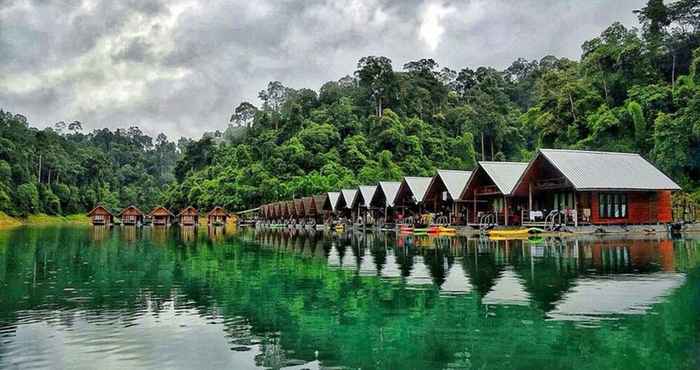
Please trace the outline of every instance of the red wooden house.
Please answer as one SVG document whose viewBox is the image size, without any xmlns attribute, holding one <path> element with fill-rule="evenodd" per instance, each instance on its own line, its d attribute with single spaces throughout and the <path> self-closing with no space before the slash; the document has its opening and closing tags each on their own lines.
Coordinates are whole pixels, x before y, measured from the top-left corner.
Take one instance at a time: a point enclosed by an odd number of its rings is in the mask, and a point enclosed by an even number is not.
<svg viewBox="0 0 700 370">
<path fill-rule="evenodd" d="M 511 225 L 520 223 L 520 210 L 521 204 L 512 195 L 513 189 L 527 167 L 528 163 L 520 162 L 499 162 L 481 161 L 471 175 L 466 186 L 460 196 L 460 200 L 469 204 L 469 209 L 466 215 L 470 223 L 479 223 L 480 215 L 493 214 L 495 224 Z"/>
<path fill-rule="evenodd" d="M 177 216 L 178 221 L 181 226 L 194 226 L 198 224 L 199 220 L 199 215 L 197 209 L 191 206 L 188 206 L 180 211 L 180 212 Z"/>
<path fill-rule="evenodd" d="M 97 205 L 87 214 L 91 221 L 92 225 L 104 225 L 108 226 L 112 224 L 113 220 L 113 216 L 111 212 L 110 212 L 104 207 L 100 205 Z"/>
<path fill-rule="evenodd" d="M 380 181 L 376 188 L 373 197 L 370 202 L 371 207 L 378 210 L 378 214 L 384 219 L 384 223 L 393 223 L 395 218 L 395 208 L 394 210 L 396 196 L 401 183 L 396 181 Z"/>
<path fill-rule="evenodd" d="M 149 216 L 152 220 L 153 225 L 160 226 L 170 226 L 175 219 L 175 215 L 166 208 L 161 206 L 158 206 L 152 210 L 149 214 Z"/>
<path fill-rule="evenodd" d="M 449 224 L 464 224 L 469 210 L 468 201 L 461 200 L 460 197 L 464 191 L 471 176 L 472 171 L 446 170 L 438 170 L 437 175 L 433 177 L 426 191 L 424 204 L 433 212 L 446 216 Z"/>
<path fill-rule="evenodd" d="M 395 206 L 397 207 L 397 211 L 401 214 L 403 218 L 411 216 L 419 216 L 425 209 L 424 198 L 431 181 L 432 181 L 432 177 L 404 177 L 398 190 L 395 201 Z"/>
<path fill-rule="evenodd" d="M 142 223 L 144 215 L 137 207 L 131 205 L 121 211 L 118 216 L 120 218 L 123 225 L 136 225 Z"/>
<path fill-rule="evenodd" d="M 215 206 L 207 215 L 207 221 L 209 225 L 222 225 L 226 224 L 228 219 L 229 215 L 222 206 Z"/>
<path fill-rule="evenodd" d="M 529 164 L 514 188 L 512 196 L 521 198 L 527 211 L 523 213 L 527 222 L 554 211 L 564 213 L 574 224 L 587 223 L 598 225 L 615 224 L 638 224 L 667 223 L 672 221 L 671 192 L 680 189 L 678 185 L 638 154 L 626 153 L 567 150 L 541 149 Z"/>
</svg>

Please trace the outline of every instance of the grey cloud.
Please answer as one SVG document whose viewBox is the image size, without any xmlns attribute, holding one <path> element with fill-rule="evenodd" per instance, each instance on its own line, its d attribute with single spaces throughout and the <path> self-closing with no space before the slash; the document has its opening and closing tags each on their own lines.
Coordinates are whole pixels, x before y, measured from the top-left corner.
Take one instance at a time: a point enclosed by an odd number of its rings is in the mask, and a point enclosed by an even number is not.
<svg viewBox="0 0 700 370">
<path fill-rule="evenodd" d="M 421 0 L 398 1 L 384 0 L 341 1 L 323 0 L 300 1 L 148 0 L 109 1 L 95 0 L 90 4 L 77 1 L 0 1 L 0 108 L 27 115 L 33 124 L 42 125 L 61 120 L 81 120 L 86 128 L 125 127 L 138 122 L 149 133 L 166 132 L 171 137 L 182 135 L 197 136 L 206 131 L 224 128 L 234 106 L 243 100 L 257 102 L 257 92 L 271 80 L 279 80 L 288 86 L 318 88 L 325 82 L 353 73 L 358 59 L 366 55 L 385 55 L 392 59 L 397 69 L 410 60 L 428 57 L 454 69 L 488 64 L 502 69 L 518 57 L 539 58 L 548 54 L 578 59 L 582 42 L 595 36 L 615 20 L 635 26 L 633 10 L 642 6 L 645 0 L 602 1 L 480 0 L 457 1 Z M 434 51 L 418 35 L 423 13 L 428 5 L 437 2 L 451 10 L 438 22 L 445 30 Z M 28 81 L 25 87 L 2 76 L 20 76 Z"/>
</svg>

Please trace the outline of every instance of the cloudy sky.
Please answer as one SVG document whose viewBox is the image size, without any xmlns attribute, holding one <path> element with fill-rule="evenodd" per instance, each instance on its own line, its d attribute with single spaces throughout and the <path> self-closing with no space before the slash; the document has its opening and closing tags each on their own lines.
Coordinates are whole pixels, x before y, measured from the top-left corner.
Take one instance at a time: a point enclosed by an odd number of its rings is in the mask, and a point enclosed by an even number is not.
<svg viewBox="0 0 700 370">
<path fill-rule="evenodd" d="M 318 89 L 323 82 L 337 79 L 354 71 L 358 59 L 367 55 L 383 55 L 391 58 L 396 68 L 411 60 L 428 57 L 454 69 L 487 65 L 503 68 L 519 56 L 531 59 L 550 54 L 578 59 L 582 42 L 595 36 L 615 20 L 632 27 L 637 24 L 632 10 L 642 7 L 644 0 L 468 0 L 464 1 L 416 0 L 320 0 L 298 1 L 275 0 L 235 1 L 199 0 L 0 0 L 0 108 L 28 116 L 32 125 L 42 127 L 60 121 L 80 120 L 87 129 L 104 127 L 117 128 L 137 124 L 150 134 L 164 132 L 171 137 L 197 136 L 206 131 L 225 128 L 233 108 L 244 99 L 258 105 L 257 94 L 270 80 L 278 80 L 289 87 Z"/>
</svg>

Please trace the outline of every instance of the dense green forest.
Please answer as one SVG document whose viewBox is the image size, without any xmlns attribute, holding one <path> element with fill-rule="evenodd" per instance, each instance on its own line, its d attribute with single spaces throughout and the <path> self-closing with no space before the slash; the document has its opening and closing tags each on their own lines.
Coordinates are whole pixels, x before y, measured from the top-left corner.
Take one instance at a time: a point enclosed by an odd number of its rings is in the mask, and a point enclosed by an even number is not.
<svg viewBox="0 0 700 370">
<path fill-rule="evenodd" d="M 112 131 L 103 128 L 84 135 L 80 122 L 65 123 L 60 121 L 53 127 L 40 130 L 29 127 L 25 117 L 0 111 L 0 211 L 13 215 L 24 215 L 37 213 L 58 214 L 80 213 L 91 209 L 99 201 L 114 210 L 129 204 L 136 204 L 147 209 L 161 201 L 163 189 L 174 181 L 173 172 L 179 153 L 175 143 L 171 142 L 162 134 L 154 140 L 136 127 Z"/>
<path fill-rule="evenodd" d="M 5 113 L 0 124 L 0 209 L 15 213 L 63 213 L 86 209 L 99 200 L 113 206 L 134 203 L 147 209 L 157 201 L 177 209 L 189 204 L 203 209 L 220 204 L 234 211 L 268 202 L 412 175 L 432 175 L 436 169 L 472 169 L 477 160 L 528 160 L 537 148 L 572 148 L 638 152 L 665 171 L 695 197 L 700 198 L 700 68 L 700 0 L 681 0 L 665 4 L 660 0 L 650 0 L 644 8 L 635 11 L 642 27 L 630 29 L 617 22 L 583 45 L 580 62 L 548 55 L 539 60 L 518 59 L 503 71 L 488 67 L 452 69 L 441 67 L 432 58 L 406 62 L 399 71 L 387 57 L 369 56 L 360 59 L 353 74 L 324 84 L 319 90 L 290 88 L 275 80 L 259 93 L 260 107 L 244 101 L 234 108 L 228 128 L 195 141 L 183 140 L 176 145 L 159 136 L 155 144 L 136 129 L 87 133 L 29 129 L 22 118 Z"/>
</svg>

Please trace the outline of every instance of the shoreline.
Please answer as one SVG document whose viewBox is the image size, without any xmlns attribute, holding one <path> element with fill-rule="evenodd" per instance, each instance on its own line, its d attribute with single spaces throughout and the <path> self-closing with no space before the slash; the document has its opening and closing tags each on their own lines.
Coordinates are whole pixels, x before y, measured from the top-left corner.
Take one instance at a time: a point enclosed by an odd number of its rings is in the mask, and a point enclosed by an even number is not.
<svg viewBox="0 0 700 370">
<path fill-rule="evenodd" d="M 89 225 L 89 218 L 83 214 L 75 214 L 62 216 L 58 216 L 43 214 L 37 214 L 29 215 L 26 217 L 14 217 L 1 212 L 0 213 L 0 230 L 22 226 L 31 226 L 54 225 L 66 224 L 83 225 Z"/>
</svg>

